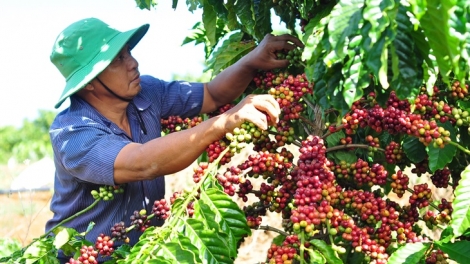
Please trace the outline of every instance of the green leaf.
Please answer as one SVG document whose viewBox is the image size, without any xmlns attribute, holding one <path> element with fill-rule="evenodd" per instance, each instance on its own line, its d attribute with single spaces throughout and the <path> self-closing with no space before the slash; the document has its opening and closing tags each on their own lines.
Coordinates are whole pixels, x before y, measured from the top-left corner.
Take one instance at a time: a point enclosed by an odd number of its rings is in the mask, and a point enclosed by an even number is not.
<svg viewBox="0 0 470 264">
<path fill-rule="evenodd" d="M 227 18 L 228 12 L 227 8 L 224 6 L 224 2 L 216 0 L 205 0 L 204 4 L 210 4 L 214 10 L 217 16 L 218 17 L 226 22 L 227 22 Z"/>
<path fill-rule="evenodd" d="M 343 60 L 348 53 L 348 49 L 349 39 L 358 34 L 358 28 L 362 21 L 362 8 L 364 5 L 364 0 L 342 0 L 334 7 L 330 14 L 331 18 L 327 26 L 328 31 L 329 41 L 333 50 L 324 58 L 324 63 L 329 67 Z"/>
<path fill-rule="evenodd" d="M 430 47 L 423 30 L 421 29 L 423 28 L 421 28 L 414 30 L 410 36 L 411 36 L 414 43 L 414 46 L 416 50 L 419 54 L 421 58 L 423 58 L 432 69 L 435 63 L 429 56 L 430 51 L 431 52 Z"/>
<path fill-rule="evenodd" d="M 327 35 L 325 31 L 327 25 L 331 17 L 332 16 L 327 16 L 318 21 L 314 19 L 310 20 L 308 24 L 305 27 L 305 33 L 302 39 L 305 45 L 302 55 L 302 59 L 307 61 L 306 73 L 309 80 L 314 79 L 312 74 L 308 74 L 315 66 L 318 63 L 319 55 L 324 52 L 321 46 L 322 41 L 324 37 L 326 38 Z M 323 61 L 320 63 L 323 64 Z"/>
<path fill-rule="evenodd" d="M 63 227 L 59 227 L 54 240 L 53 244 L 55 247 L 55 248 L 59 249 L 64 245 L 70 241 L 70 239 L 77 235 L 78 235 L 78 233 L 75 229 Z"/>
<path fill-rule="evenodd" d="M 406 244 L 402 247 L 398 249 L 391 255 L 388 261 L 389 264 L 397 264 L 404 263 L 402 264 L 414 263 L 418 263 L 420 259 L 422 259 L 425 255 L 426 251 L 429 249 L 430 245 L 429 243 L 409 243 L 407 244 Z"/>
<path fill-rule="evenodd" d="M 345 135 L 343 130 L 339 130 L 341 131 L 338 131 L 329 135 L 326 139 L 327 145 L 327 147 L 332 147 L 338 145 L 339 143 L 342 138 L 345 138 Z"/>
<path fill-rule="evenodd" d="M 395 28 L 387 27 L 381 35 L 377 42 L 372 43 L 372 45 L 367 45 L 368 41 L 364 41 L 363 49 L 363 53 L 365 57 L 365 63 L 369 68 L 372 72 L 372 73 L 380 83 L 384 89 L 389 87 L 389 81 L 387 76 L 388 68 L 388 56 L 389 58 L 388 49 L 389 45 L 391 44 L 395 37 Z M 362 28 L 362 36 L 367 37 L 368 29 L 367 25 Z"/>
<path fill-rule="evenodd" d="M 421 143 L 417 137 L 410 136 L 406 136 L 403 141 L 402 144 L 403 150 L 406 155 L 408 159 L 414 163 L 418 163 L 422 161 L 423 161 L 427 154 L 426 152 L 426 148 L 423 143 Z"/>
<path fill-rule="evenodd" d="M 162 257 L 156 257 L 156 258 L 149 260 L 148 260 L 144 263 L 149 264 L 177 264 L 176 262 L 166 259 Z"/>
<path fill-rule="evenodd" d="M 278 246 L 281 246 L 282 244 L 285 240 L 286 236 L 282 235 L 277 235 L 279 236 L 274 237 L 272 241 L 272 244 L 274 244 Z"/>
<path fill-rule="evenodd" d="M 23 256 L 26 260 L 26 264 L 30 264 L 34 263 L 40 259 L 51 255 L 57 256 L 57 250 L 55 250 L 52 239 L 44 238 L 35 241 L 31 243 L 29 247 L 24 252 Z"/>
<path fill-rule="evenodd" d="M 208 61 L 208 65 L 206 69 L 211 69 L 213 70 L 212 74 L 215 75 L 219 73 L 224 69 L 233 64 L 239 59 L 253 49 L 255 46 L 254 42 L 242 42 L 241 39 L 243 36 L 242 32 L 232 34 L 228 39 L 224 41 L 222 45 L 215 51 L 213 53 L 210 60 Z"/>
<path fill-rule="evenodd" d="M 345 79 L 343 85 L 343 96 L 346 103 L 350 108 L 353 103 L 359 99 L 363 96 L 363 89 L 369 85 L 369 73 L 365 70 L 363 65 L 361 56 L 356 55 L 347 61 L 342 70 L 343 75 Z"/>
<path fill-rule="evenodd" d="M 451 29 L 449 22 L 450 22 L 450 16 L 454 10 L 456 4 L 456 0 L 449 0 L 445 1 L 437 0 L 427 0 L 426 11 L 422 16 L 415 13 L 415 16 L 419 18 L 420 24 L 424 31 L 438 65 L 442 77 L 445 82 L 448 82 L 448 76 L 451 71 L 459 67 L 458 62 L 461 52 L 459 47 L 460 43 L 459 34 L 455 34 L 455 30 Z"/>
<path fill-rule="evenodd" d="M 234 8 L 242 26 L 248 34 L 252 35 L 254 34 L 255 26 L 255 22 L 253 10 L 253 1 L 251 0 L 237 0 L 235 4 Z"/>
<path fill-rule="evenodd" d="M 327 245 L 325 241 L 321 240 L 313 239 L 315 240 L 310 240 L 310 243 L 315 246 L 318 250 L 325 258 L 328 264 L 341 264 L 343 263 L 341 259 L 337 256 L 335 251 L 332 249 L 331 245 Z"/>
<path fill-rule="evenodd" d="M 392 67 L 393 75 L 392 86 L 396 92 L 398 98 L 402 100 L 416 97 L 418 93 L 423 80 L 423 69 L 421 66 L 423 62 L 416 56 L 415 45 L 411 37 L 413 24 L 412 26 L 409 16 L 408 17 L 406 8 L 401 5 L 396 16 L 396 35 L 391 46 L 391 57 L 397 59 L 396 67 Z"/>
<path fill-rule="evenodd" d="M 327 263 L 325 258 L 319 251 L 308 248 L 307 251 L 309 255 L 310 259 L 310 263 L 321 264 Z"/>
<path fill-rule="evenodd" d="M 198 254 L 199 250 L 196 246 L 192 244 L 188 237 L 184 236 L 183 234 L 179 232 L 177 236 L 173 239 L 173 241 L 179 243 L 183 249 L 188 250 L 194 253 L 195 255 L 195 262 L 198 263 L 202 263 L 201 259 L 200 259 Z"/>
<path fill-rule="evenodd" d="M 335 151 L 332 153 L 336 163 L 338 163 L 342 161 L 344 161 L 349 164 L 357 162 L 357 157 L 353 152 L 345 151 Z"/>
<path fill-rule="evenodd" d="M 240 29 L 240 25 L 238 22 L 238 20 L 235 8 L 235 4 L 236 0 L 227 0 L 225 6 L 228 11 L 227 18 L 227 27 L 231 30 L 238 30 Z"/>
<path fill-rule="evenodd" d="M 258 40 L 259 40 L 263 39 L 265 35 L 272 32 L 271 15 L 271 9 L 273 5 L 273 1 L 260 1 L 258 5 L 258 11 L 255 15 L 255 22 L 256 24 L 254 28 L 254 37 Z"/>
<path fill-rule="evenodd" d="M 353 252 L 348 255 L 347 258 L 347 264 L 361 264 L 365 263 L 365 254 L 361 252 L 356 252 L 354 249 Z"/>
<path fill-rule="evenodd" d="M 452 219 L 450 225 L 453 229 L 454 233 L 454 237 L 461 236 L 466 230 L 470 228 L 470 166 L 467 166 L 465 170 L 461 173 L 461 177 L 455 190 L 455 198 L 452 202 L 453 213 L 452 214 Z"/>
<path fill-rule="evenodd" d="M 324 109 L 328 109 L 330 106 L 328 99 L 326 95 L 327 86 L 325 80 L 322 79 L 315 84 L 314 93 L 314 98 L 317 103 Z"/>
<path fill-rule="evenodd" d="M 390 16 L 389 11 L 394 9 L 396 4 L 395 1 L 389 0 L 381 1 L 383 0 L 365 0 L 365 6 L 363 11 L 363 15 L 364 19 L 371 23 L 371 27 L 368 31 L 368 35 L 372 43 L 376 42 L 386 27 L 390 26 L 390 20 L 394 18 Z"/>
<path fill-rule="evenodd" d="M 450 242 L 450 241 L 453 237 L 453 231 L 452 227 L 449 226 L 443 230 L 439 239 L 440 244 L 441 243 L 445 243 Z"/>
<path fill-rule="evenodd" d="M 436 241 L 436 243 L 437 247 L 441 249 L 443 252 L 448 254 L 450 259 L 455 261 L 458 263 L 470 263 L 470 241 L 458 241 L 454 243 L 449 242 L 447 243 L 441 243 L 440 241 Z"/>
<path fill-rule="evenodd" d="M 336 109 L 340 111 L 341 115 L 345 115 L 350 109 L 349 105 L 346 102 L 342 92 L 342 77 L 341 70 L 343 66 L 342 64 L 337 64 L 329 69 L 328 74 L 325 75 L 324 78 L 327 78 L 327 88 L 326 92 L 332 106 Z"/>
<path fill-rule="evenodd" d="M 292 12 L 291 8 L 286 8 L 286 6 L 284 5 L 277 5 L 273 7 L 273 9 L 276 15 L 279 16 L 280 20 L 286 24 L 286 28 L 290 30 L 294 30 L 295 29 L 296 19 L 296 14 L 293 12 Z"/>
<path fill-rule="evenodd" d="M 201 192 L 200 196 L 200 200 L 207 204 L 210 209 L 215 215 L 215 221 L 219 223 L 220 228 L 237 242 L 243 237 L 247 235 L 251 234 L 251 230 L 248 226 L 246 220 L 245 214 L 240 208 L 227 194 L 222 191 L 212 188 Z"/>
<path fill-rule="evenodd" d="M 115 256 L 120 259 L 124 259 L 125 258 L 130 254 L 131 248 L 128 244 L 122 244 L 113 252 L 113 256 Z"/>
<path fill-rule="evenodd" d="M 467 126 L 462 126 L 458 128 L 459 133 L 458 131 L 460 138 L 459 136 L 459 141 L 458 143 L 464 147 L 466 147 L 468 150 L 470 147 L 470 135 L 468 131 L 469 131 L 469 127 Z"/>
<path fill-rule="evenodd" d="M 454 145 L 446 144 L 444 148 L 435 147 L 431 144 L 427 147 L 427 151 L 429 158 L 429 168 L 433 174 L 436 170 L 442 169 L 450 162 L 451 162 L 457 151 L 457 149 Z"/>
<path fill-rule="evenodd" d="M 430 144 L 427 149 L 428 154 L 429 158 L 429 168 L 433 174 L 437 169 L 443 169 L 447 164 L 451 162 L 455 155 L 457 151 L 457 147 L 450 144 L 446 144 L 444 148 L 434 147 L 433 144 Z M 448 122 L 443 124 L 442 123 L 438 123 L 440 127 L 442 127 L 449 131 L 451 140 L 455 142 L 456 138 L 454 127 Z"/>
<path fill-rule="evenodd" d="M 203 7 L 202 19 L 205 31 L 205 35 L 207 38 L 209 42 L 211 47 L 215 46 L 217 42 L 216 37 L 216 29 L 217 17 L 214 9 L 212 5 L 205 3 Z"/>
<path fill-rule="evenodd" d="M 220 237 L 224 240 L 225 246 L 229 249 L 230 253 L 229 256 L 232 258 L 236 258 L 237 254 L 237 249 L 238 241 L 236 237 L 231 232 L 224 232 L 220 226 L 218 221 L 216 221 L 216 217 L 215 212 L 212 211 L 210 207 L 201 200 L 196 200 L 194 207 L 194 219 L 197 219 L 201 221 L 210 229 L 216 230 L 219 234 Z"/>
<path fill-rule="evenodd" d="M 187 219 L 186 222 L 184 233 L 189 239 L 193 245 L 199 249 L 200 258 L 205 260 L 209 263 L 234 263 L 233 259 L 229 258 L 229 254 L 228 250 L 225 246 L 224 242 L 219 236 L 217 231 L 212 229 L 208 229 L 203 222 L 195 219 Z"/>
<path fill-rule="evenodd" d="M 184 249 L 179 243 L 175 242 L 171 242 L 167 243 L 162 243 L 158 249 L 156 253 L 157 256 L 160 256 L 167 260 L 171 260 L 174 263 L 185 263 L 190 264 L 197 263 L 196 260 L 195 254 L 192 252 Z"/>
</svg>

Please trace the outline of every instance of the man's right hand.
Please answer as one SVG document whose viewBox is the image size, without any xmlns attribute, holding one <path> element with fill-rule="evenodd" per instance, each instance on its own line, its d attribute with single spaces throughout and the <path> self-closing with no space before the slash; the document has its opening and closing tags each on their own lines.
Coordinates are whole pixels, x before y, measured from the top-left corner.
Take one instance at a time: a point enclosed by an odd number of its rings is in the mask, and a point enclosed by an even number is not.
<svg viewBox="0 0 470 264">
<path fill-rule="evenodd" d="M 250 94 L 244 98 L 241 102 L 231 109 L 223 114 L 227 116 L 226 127 L 227 131 L 232 131 L 243 123 L 247 121 L 251 122 L 261 129 L 266 131 L 270 125 L 275 125 L 279 121 L 280 109 L 278 102 L 274 99 L 272 95 L 266 94 L 258 95 Z"/>
</svg>

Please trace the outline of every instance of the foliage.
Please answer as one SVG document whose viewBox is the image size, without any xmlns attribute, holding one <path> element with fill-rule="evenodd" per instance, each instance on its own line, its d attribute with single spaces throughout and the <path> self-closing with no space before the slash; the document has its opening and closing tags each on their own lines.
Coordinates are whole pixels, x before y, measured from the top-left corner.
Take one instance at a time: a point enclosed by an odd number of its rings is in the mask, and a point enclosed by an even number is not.
<svg viewBox="0 0 470 264">
<path fill-rule="evenodd" d="M 5 257 L 11 255 L 12 253 L 21 249 L 21 244 L 19 241 L 13 240 L 6 238 L 1 238 L 0 241 L 0 258 L 3 257 Z"/>
<path fill-rule="evenodd" d="M 11 157 L 20 162 L 28 159 L 31 160 L 38 160 L 46 156 L 52 156 L 52 149 L 48 132 L 56 113 L 53 111 L 39 110 L 38 117 L 33 120 L 24 120 L 22 126 L 18 128 L 12 126 L 8 126 L 0 128 L 0 137 L 3 139 L 0 142 L 0 163 L 6 163 Z"/>
<path fill-rule="evenodd" d="M 266 254 L 266 263 L 447 263 L 449 259 L 461 263 L 470 263 L 469 144 L 470 111 L 468 85 L 470 38 L 469 22 L 470 3 L 462 0 L 441 1 L 315 0 L 232 1 L 185 1 L 189 11 L 203 9 L 203 17 L 194 34 L 184 41 L 205 44 L 209 70 L 216 74 L 228 67 L 255 47 L 272 28 L 271 15 L 278 16 L 288 29 L 305 42 L 305 48 L 278 52 L 277 57 L 291 61 L 289 68 L 268 72 L 260 71 L 245 93 L 270 93 L 282 107 L 281 121 L 263 132 L 248 122 L 208 147 L 193 174 L 195 184 L 192 189 L 174 193 L 170 201 L 155 201 L 152 212 L 137 212 L 130 223 L 118 224 L 110 236 L 100 237 L 96 242 L 83 240 L 83 234 L 59 225 L 51 231 L 56 237 L 46 234 L 3 260 L 25 262 L 29 260 L 49 261 L 61 249 L 75 254 L 74 259 L 83 261 L 85 257 L 108 256 L 110 263 L 233 263 L 237 256 L 237 250 L 244 238 L 261 229 L 279 233 Z M 206 118 L 222 113 L 234 105 L 230 104 L 207 116 L 183 119 L 175 116 L 162 121 L 163 133 L 168 134 L 196 126 Z M 144 231 L 138 243 L 104 251 L 102 243 L 125 238 L 127 232 Z M 121 187 L 107 186 L 91 192 L 96 203 L 111 199 Z M 282 231 L 262 221 L 268 210 L 282 218 Z M 242 149 L 250 151 L 247 159 L 237 164 L 229 163 Z M 166 220 L 162 227 L 148 227 L 146 221 L 153 217 Z M 136 1 L 141 8 L 151 8 L 153 1 Z M 435 197 L 434 192 L 440 188 L 447 190 L 445 197 Z M 409 172 L 420 178 L 421 182 L 412 182 Z"/>
</svg>

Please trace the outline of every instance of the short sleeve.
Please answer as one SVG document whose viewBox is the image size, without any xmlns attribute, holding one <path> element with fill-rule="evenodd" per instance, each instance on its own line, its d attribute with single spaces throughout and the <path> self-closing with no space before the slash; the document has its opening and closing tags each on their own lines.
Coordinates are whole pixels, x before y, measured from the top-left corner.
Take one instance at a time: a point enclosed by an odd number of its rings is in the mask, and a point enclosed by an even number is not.
<svg viewBox="0 0 470 264">
<path fill-rule="evenodd" d="M 97 184 L 114 185 L 114 162 L 118 154 L 122 148 L 131 142 L 116 134 L 112 133 L 111 129 L 104 125 L 90 121 L 88 124 L 72 125 L 53 130 L 51 130 L 51 139 L 54 147 L 54 151 L 59 158 L 60 166 L 71 175 L 80 180 Z"/>
<path fill-rule="evenodd" d="M 200 113 L 203 104 L 204 90 L 204 84 L 202 83 L 179 81 L 174 81 L 168 82 L 146 75 L 141 77 L 142 92 L 138 95 L 153 102 L 153 106 L 157 108 L 156 112 L 160 114 L 162 118 L 166 118 L 170 116 L 179 116 L 183 118 L 196 116 Z"/>
</svg>

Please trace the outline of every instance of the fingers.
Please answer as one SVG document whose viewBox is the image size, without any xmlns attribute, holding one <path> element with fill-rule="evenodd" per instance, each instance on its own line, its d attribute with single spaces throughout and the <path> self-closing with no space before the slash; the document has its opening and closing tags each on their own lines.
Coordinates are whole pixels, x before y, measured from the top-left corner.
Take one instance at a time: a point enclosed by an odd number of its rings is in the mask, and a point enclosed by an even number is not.
<svg viewBox="0 0 470 264">
<path fill-rule="evenodd" d="M 289 34 L 285 34 L 277 36 L 268 33 L 255 49 L 242 59 L 244 64 L 248 67 L 254 70 L 269 70 L 277 68 L 284 68 L 288 66 L 290 62 L 284 59 L 280 60 L 277 56 L 277 51 L 287 50 L 291 50 L 297 47 L 304 47 L 303 43 L 297 38 Z"/>
<path fill-rule="evenodd" d="M 291 49 L 296 48 L 294 47 L 299 47 L 303 48 L 304 46 L 304 44 L 297 38 L 289 34 L 278 35 L 277 37 L 279 41 L 286 41 L 286 46 L 290 48 Z"/>
<path fill-rule="evenodd" d="M 258 110 L 262 112 L 268 117 L 270 121 L 268 125 L 273 125 L 279 122 L 279 117 L 281 110 L 279 105 L 275 99 L 270 95 L 260 95 L 255 98 L 259 100 L 259 103 L 255 104 L 255 106 Z"/>
<path fill-rule="evenodd" d="M 276 124 L 279 120 L 280 110 L 281 112 L 279 105 L 275 99 L 270 95 L 251 95 L 246 98 L 248 104 L 253 106 L 254 108 L 249 109 L 247 113 L 247 119 L 261 129 L 265 130 L 269 128 L 267 126 Z"/>
<path fill-rule="evenodd" d="M 276 36 L 275 36 L 271 34 L 267 34 L 263 40 L 264 41 L 273 43 L 276 47 L 276 49 L 284 49 L 291 50 L 297 47 L 303 48 L 304 44 L 296 37 L 292 35 L 288 34 L 284 34 Z"/>
</svg>

